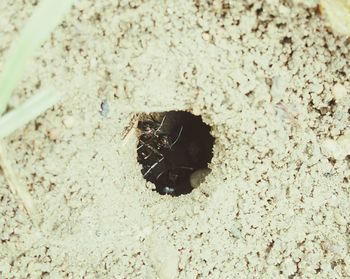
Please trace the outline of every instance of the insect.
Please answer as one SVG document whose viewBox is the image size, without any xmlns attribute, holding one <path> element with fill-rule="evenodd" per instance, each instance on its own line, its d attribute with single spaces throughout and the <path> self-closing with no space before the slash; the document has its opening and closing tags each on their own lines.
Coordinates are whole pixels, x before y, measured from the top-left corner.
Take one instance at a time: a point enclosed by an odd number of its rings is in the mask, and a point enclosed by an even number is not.
<svg viewBox="0 0 350 279">
<path fill-rule="evenodd" d="M 141 131 L 140 138 L 140 143 L 142 144 L 137 147 L 141 148 L 145 146 L 149 148 L 155 152 L 152 146 L 158 150 L 171 150 L 172 148 L 179 140 L 183 130 L 183 126 L 181 126 L 176 137 L 172 136 L 173 132 L 171 129 L 164 127 L 164 125 L 166 118 L 165 114 L 160 122 L 151 117 L 151 121 L 149 120 L 144 121 L 139 124 L 139 130 Z"/>
<path fill-rule="evenodd" d="M 210 135 L 210 127 L 203 122 L 201 117 L 192 115 L 191 113 L 182 111 L 168 111 L 163 113 L 138 114 L 127 129 L 126 134 L 131 133 L 130 131 L 134 131 L 137 135 L 138 139 L 137 148 L 137 160 L 142 167 L 141 172 L 144 178 L 155 185 L 158 193 L 165 195 L 177 196 L 191 192 L 193 188 L 190 182 L 190 176 L 195 170 L 206 168 L 212 157 L 212 147 L 215 139 Z"/>
<path fill-rule="evenodd" d="M 151 119 L 149 120 L 144 121 L 140 123 L 139 127 L 142 132 L 141 135 L 142 135 L 147 138 L 150 138 L 154 136 L 157 137 L 161 130 L 164 124 L 165 118 L 166 120 L 166 115 L 164 115 L 161 122 L 160 123 L 151 116 Z"/>
<path fill-rule="evenodd" d="M 139 143 L 137 148 L 138 154 L 138 160 L 143 166 L 142 173 L 144 178 L 156 184 L 165 186 L 161 186 L 160 192 L 164 194 L 169 194 L 171 195 L 175 192 L 174 187 L 177 183 L 178 178 L 180 175 L 177 171 L 178 167 L 174 166 L 172 160 L 174 156 L 174 147 L 180 140 L 183 130 L 183 126 L 178 127 L 176 133 L 171 125 L 171 121 L 167 119 L 167 115 L 165 114 L 157 118 L 152 116 L 143 120 L 138 122 L 139 138 Z"/>
</svg>

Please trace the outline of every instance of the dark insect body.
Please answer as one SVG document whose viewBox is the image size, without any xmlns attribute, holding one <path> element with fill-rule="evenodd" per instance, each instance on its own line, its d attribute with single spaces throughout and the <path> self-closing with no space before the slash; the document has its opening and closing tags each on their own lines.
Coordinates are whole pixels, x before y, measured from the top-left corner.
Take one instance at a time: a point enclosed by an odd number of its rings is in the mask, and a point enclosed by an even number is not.
<svg viewBox="0 0 350 279">
<path fill-rule="evenodd" d="M 151 116 L 150 119 L 140 122 L 138 126 L 140 133 L 138 149 L 138 158 L 141 162 L 142 160 L 143 168 L 142 172 L 144 177 L 155 183 L 156 185 L 163 180 L 169 180 L 170 184 L 164 182 L 159 190 L 164 194 L 173 194 L 175 191 L 175 187 L 179 174 L 176 173 L 176 168 L 170 168 L 169 156 L 173 147 L 180 138 L 183 127 L 181 127 L 176 137 L 172 133 L 165 125 L 166 117 L 165 114 L 160 122 Z"/>
<path fill-rule="evenodd" d="M 188 115 L 195 117 L 188 112 L 178 112 L 172 111 L 167 113 L 150 115 L 138 121 L 139 141 L 137 148 L 139 163 L 143 166 L 142 173 L 145 179 L 155 184 L 157 192 L 175 196 L 191 192 L 192 188 L 190 185 L 189 177 L 195 170 L 207 165 L 208 161 L 202 162 L 202 158 L 198 157 L 201 147 L 201 133 L 191 126 L 191 121 L 189 121 Z M 210 148 L 209 153 L 212 153 Z"/>
</svg>

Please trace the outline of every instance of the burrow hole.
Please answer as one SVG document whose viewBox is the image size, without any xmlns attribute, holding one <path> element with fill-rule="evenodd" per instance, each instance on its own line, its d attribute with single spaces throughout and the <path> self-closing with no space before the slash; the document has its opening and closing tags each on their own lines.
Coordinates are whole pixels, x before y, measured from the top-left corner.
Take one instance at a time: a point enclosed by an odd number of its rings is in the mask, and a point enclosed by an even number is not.
<svg viewBox="0 0 350 279">
<path fill-rule="evenodd" d="M 182 111 L 168 111 L 168 112 L 144 114 L 141 115 L 138 122 L 138 142 L 137 149 L 138 161 L 142 166 L 142 174 L 145 179 L 155 185 L 157 193 L 177 196 L 189 193 L 201 183 L 210 172 L 208 166 L 213 156 L 213 150 L 214 139 L 210 132 L 211 129 L 209 125 L 205 124 L 200 116 L 196 116 L 188 112 Z"/>
</svg>

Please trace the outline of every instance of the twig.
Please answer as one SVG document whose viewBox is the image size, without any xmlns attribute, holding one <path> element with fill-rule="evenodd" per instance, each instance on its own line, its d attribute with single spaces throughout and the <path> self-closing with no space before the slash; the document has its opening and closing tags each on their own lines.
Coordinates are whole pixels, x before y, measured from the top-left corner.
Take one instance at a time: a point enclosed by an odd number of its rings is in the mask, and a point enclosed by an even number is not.
<svg viewBox="0 0 350 279">
<path fill-rule="evenodd" d="M 13 170 L 11 164 L 7 158 L 6 152 L 2 142 L 0 140 L 0 165 L 3 171 L 4 175 L 11 190 L 15 197 L 21 200 L 28 214 L 32 220 L 35 225 L 39 225 L 39 216 L 35 207 L 33 200 L 25 186 L 19 182 L 18 177 Z"/>
<path fill-rule="evenodd" d="M 122 135 L 122 139 L 123 145 L 127 145 L 125 144 L 128 143 L 133 134 L 132 132 L 135 131 L 135 127 L 136 128 L 139 116 L 139 114 L 135 114 L 131 119 L 128 125 L 124 130 L 123 134 Z"/>
</svg>

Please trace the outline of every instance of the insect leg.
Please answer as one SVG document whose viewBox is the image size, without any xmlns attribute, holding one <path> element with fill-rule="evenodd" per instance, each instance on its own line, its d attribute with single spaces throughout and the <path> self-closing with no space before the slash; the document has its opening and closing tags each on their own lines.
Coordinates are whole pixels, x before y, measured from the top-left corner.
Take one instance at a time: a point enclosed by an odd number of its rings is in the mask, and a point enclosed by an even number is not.
<svg viewBox="0 0 350 279">
<path fill-rule="evenodd" d="M 164 157 L 163 157 L 160 159 L 151 166 L 143 176 L 144 177 L 145 177 L 150 173 L 152 169 L 156 167 L 160 162 L 164 160 Z"/>
<path fill-rule="evenodd" d="M 195 169 L 191 167 L 182 166 L 178 166 L 178 167 L 175 168 L 178 169 L 183 169 L 192 171 Z"/>
<path fill-rule="evenodd" d="M 163 155 L 156 149 L 149 144 L 141 140 L 140 141 L 142 145 L 138 148 L 138 149 L 144 146 L 146 147 L 158 155 L 158 156 L 163 157 Z"/>
<path fill-rule="evenodd" d="M 157 181 L 166 171 L 164 171 L 159 174 L 158 175 L 156 178 Z"/>
<path fill-rule="evenodd" d="M 147 156 L 144 156 L 143 160 L 147 160 L 152 154 L 150 151 L 148 155 L 144 154 Z"/>
<path fill-rule="evenodd" d="M 137 150 L 138 150 L 144 146 L 144 143 L 138 147 Z"/>
</svg>

